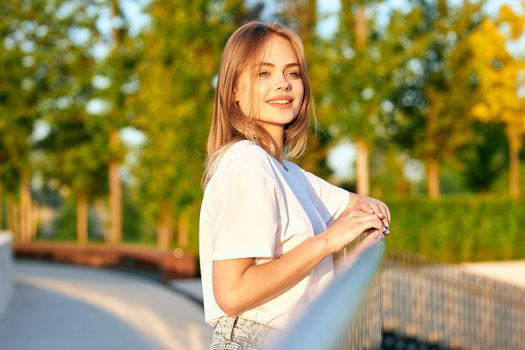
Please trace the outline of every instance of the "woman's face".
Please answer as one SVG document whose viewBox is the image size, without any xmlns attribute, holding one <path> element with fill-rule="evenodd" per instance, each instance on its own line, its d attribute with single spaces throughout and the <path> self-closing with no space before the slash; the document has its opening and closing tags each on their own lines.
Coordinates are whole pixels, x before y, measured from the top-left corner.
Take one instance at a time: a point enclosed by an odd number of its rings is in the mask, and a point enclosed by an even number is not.
<svg viewBox="0 0 525 350">
<path fill-rule="evenodd" d="M 246 67 L 242 72 L 239 78 L 236 90 L 236 98 L 242 111 L 248 116 L 251 112 L 255 114 L 262 125 L 272 136 L 283 131 L 284 126 L 296 118 L 300 110 L 303 100 L 304 88 L 298 59 L 289 41 L 277 35 L 272 35 L 267 44 L 262 61 L 256 63 L 256 67 Z"/>
</svg>

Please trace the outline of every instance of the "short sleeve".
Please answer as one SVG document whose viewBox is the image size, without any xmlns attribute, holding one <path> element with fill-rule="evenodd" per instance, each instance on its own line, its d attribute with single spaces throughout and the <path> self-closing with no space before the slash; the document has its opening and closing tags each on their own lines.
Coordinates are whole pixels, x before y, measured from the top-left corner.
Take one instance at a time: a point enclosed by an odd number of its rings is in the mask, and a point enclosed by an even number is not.
<svg viewBox="0 0 525 350">
<path fill-rule="evenodd" d="M 335 186 L 313 174 L 305 171 L 301 169 L 311 187 L 328 211 L 332 219 L 337 219 L 347 207 L 350 199 L 350 193 L 342 188 Z"/>
<path fill-rule="evenodd" d="M 218 175 L 214 188 L 212 207 L 212 235 L 213 243 L 212 260 L 221 260 L 253 257 L 261 258 L 274 256 L 275 244 L 279 228 L 279 212 L 276 182 L 269 169 L 265 167 L 264 160 L 257 157 L 249 160 L 245 157 L 231 164 Z"/>
</svg>

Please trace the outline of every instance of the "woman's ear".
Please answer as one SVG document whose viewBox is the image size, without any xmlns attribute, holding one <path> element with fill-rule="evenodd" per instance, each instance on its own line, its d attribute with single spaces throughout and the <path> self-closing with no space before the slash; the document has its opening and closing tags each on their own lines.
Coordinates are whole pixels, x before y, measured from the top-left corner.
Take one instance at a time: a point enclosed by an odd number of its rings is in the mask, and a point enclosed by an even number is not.
<svg viewBox="0 0 525 350">
<path fill-rule="evenodd" d="M 239 99 L 237 95 L 237 89 L 235 86 L 233 89 L 233 94 L 235 98 L 235 102 L 237 102 L 238 104 L 239 100 Z"/>
</svg>

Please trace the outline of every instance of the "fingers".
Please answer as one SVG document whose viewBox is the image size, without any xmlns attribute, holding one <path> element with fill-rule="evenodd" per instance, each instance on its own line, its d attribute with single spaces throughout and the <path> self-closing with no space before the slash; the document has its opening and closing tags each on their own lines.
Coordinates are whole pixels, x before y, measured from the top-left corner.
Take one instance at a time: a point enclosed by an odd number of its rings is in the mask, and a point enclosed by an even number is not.
<svg viewBox="0 0 525 350">
<path fill-rule="evenodd" d="M 390 212 L 387 206 L 383 203 L 377 200 L 371 198 L 359 204 L 358 208 L 369 214 L 377 214 L 378 218 L 382 220 L 385 227 L 389 232 L 390 226 Z"/>
<path fill-rule="evenodd" d="M 390 222 L 389 213 L 387 207 L 381 202 L 380 201 L 377 205 L 377 210 L 379 210 L 380 214 L 378 214 L 383 221 L 385 225 L 385 226 L 389 231 L 390 226 Z"/>
<path fill-rule="evenodd" d="M 372 202 L 366 202 L 360 206 L 362 210 L 369 214 L 375 214 L 382 220 L 384 220 L 385 226 L 388 226 L 389 222 L 389 221 L 384 209 L 380 208 L 382 207 L 376 203 Z"/>
<path fill-rule="evenodd" d="M 382 213 L 385 217 L 387 219 L 388 225 L 389 226 L 390 226 L 391 218 L 390 211 L 386 204 L 382 203 L 384 202 L 379 202 L 379 205 L 378 205 Z"/>
<path fill-rule="evenodd" d="M 370 233 L 375 231 L 379 231 L 385 234 L 387 230 L 383 223 L 383 221 L 378 218 L 376 214 L 371 214 L 366 217 L 362 217 L 358 224 L 360 229 L 361 233 Z"/>
<path fill-rule="evenodd" d="M 390 222 L 387 215 L 386 211 L 386 207 L 383 203 L 379 202 L 374 202 L 369 205 L 373 208 L 372 209 L 384 223 L 386 227 L 389 227 Z"/>
<path fill-rule="evenodd" d="M 342 248 L 366 232 L 367 237 L 371 235 L 378 236 L 383 236 L 388 234 L 388 231 L 383 222 L 375 213 L 370 214 L 359 209 L 348 210 L 337 219 L 335 223 L 330 228 L 330 236 L 334 238 L 338 250 Z"/>
<path fill-rule="evenodd" d="M 350 217 L 363 217 L 372 215 L 376 215 L 373 213 L 371 213 L 366 210 L 363 210 L 359 208 L 351 208 L 353 209 L 349 209 L 340 216 L 343 217 L 345 216 Z"/>
<path fill-rule="evenodd" d="M 352 227 L 357 226 L 358 228 L 362 232 L 369 230 L 375 229 L 379 230 L 384 231 L 386 227 L 384 225 L 382 220 L 374 213 L 368 213 L 358 209 L 353 209 L 348 211 L 337 220 L 341 225 L 348 227 Z"/>
</svg>

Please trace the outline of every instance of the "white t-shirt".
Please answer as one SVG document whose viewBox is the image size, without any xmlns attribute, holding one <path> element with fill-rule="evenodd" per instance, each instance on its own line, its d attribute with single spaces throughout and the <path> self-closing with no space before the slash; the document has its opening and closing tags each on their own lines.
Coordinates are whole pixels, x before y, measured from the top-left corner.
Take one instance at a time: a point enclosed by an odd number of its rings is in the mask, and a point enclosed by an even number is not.
<svg viewBox="0 0 525 350">
<path fill-rule="evenodd" d="M 225 315 L 215 301 L 212 280 L 212 261 L 240 258 L 256 258 L 255 263 L 262 264 L 287 252 L 308 238 L 324 231 L 330 223 L 340 215 L 348 205 L 349 192 L 332 185 L 310 173 L 306 172 L 294 163 L 283 161 L 288 171 L 275 159 L 259 146 L 246 140 L 235 143 L 226 150 L 205 190 L 200 215 L 200 262 L 204 302 L 205 320 L 214 327 L 218 318 Z M 244 312 L 238 316 L 280 329 L 284 328 L 292 317 L 297 316 L 327 284 L 333 276 L 333 259 L 329 255 L 304 278 L 291 288 L 269 301 Z"/>
</svg>

